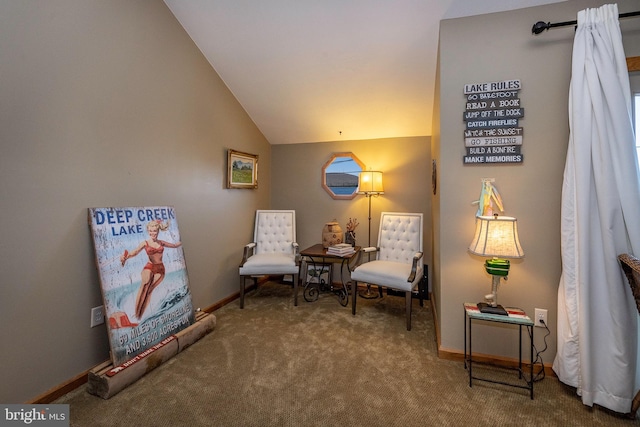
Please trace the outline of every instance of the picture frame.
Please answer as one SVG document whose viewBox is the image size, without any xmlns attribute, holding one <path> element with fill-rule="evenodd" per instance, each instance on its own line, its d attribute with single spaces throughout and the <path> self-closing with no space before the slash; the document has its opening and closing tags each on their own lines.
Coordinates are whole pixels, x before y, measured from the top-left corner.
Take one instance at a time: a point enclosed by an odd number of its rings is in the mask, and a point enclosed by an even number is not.
<svg viewBox="0 0 640 427">
<path fill-rule="evenodd" d="M 325 263 L 307 263 L 306 274 L 306 278 L 305 283 L 331 284 L 332 275 L 332 263 L 323 264 Z"/>
<path fill-rule="evenodd" d="M 228 168 L 227 181 L 227 188 L 232 189 L 258 189 L 258 155 L 256 155 L 229 149 L 228 153 L 227 170 Z"/>
<path fill-rule="evenodd" d="M 432 161 L 432 191 L 435 196 L 437 192 L 437 162 L 434 158 Z"/>
</svg>

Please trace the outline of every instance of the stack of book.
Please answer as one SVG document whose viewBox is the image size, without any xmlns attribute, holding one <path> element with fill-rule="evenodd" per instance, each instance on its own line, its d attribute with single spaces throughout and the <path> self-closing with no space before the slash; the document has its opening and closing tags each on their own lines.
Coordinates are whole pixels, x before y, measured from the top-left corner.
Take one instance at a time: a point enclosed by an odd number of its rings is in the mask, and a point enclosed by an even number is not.
<svg viewBox="0 0 640 427">
<path fill-rule="evenodd" d="M 354 248 L 350 244 L 342 243 L 343 244 L 339 244 L 333 245 L 327 248 L 327 254 L 329 255 L 342 256 L 347 256 L 351 255 L 355 252 Z"/>
</svg>

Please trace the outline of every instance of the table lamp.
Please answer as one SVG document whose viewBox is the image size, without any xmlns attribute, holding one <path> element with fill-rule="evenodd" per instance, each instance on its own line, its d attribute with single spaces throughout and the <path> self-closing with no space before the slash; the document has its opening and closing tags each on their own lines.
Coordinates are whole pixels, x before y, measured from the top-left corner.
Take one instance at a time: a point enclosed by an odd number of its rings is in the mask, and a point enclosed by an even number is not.
<svg viewBox="0 0 640 427">
<path fill-rule="evenodd" d="M 473 240 L 469 246 L 469 250 L 472 254 L 493 258 L 485 260 L 485 269 L 492 277 L 492 292 L 484 297 L 486 302 L 478 303 L 479 312 L 503 315 L 507 315 L 506 311 L 498 302 L 498 288 L 501 278 L 507 279 L 510 263 L 506 258 L 523 258 L 524 254 L 518 238 L 517 223 L 516 218 L 505 216 L 477 216 L 475 234 Z"/>
</svg>

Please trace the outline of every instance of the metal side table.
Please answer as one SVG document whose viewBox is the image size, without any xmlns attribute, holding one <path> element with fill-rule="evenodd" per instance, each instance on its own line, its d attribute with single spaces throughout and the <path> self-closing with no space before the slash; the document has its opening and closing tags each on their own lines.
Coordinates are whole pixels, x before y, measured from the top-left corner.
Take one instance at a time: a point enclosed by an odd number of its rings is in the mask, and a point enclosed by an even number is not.
<svg viewBox="0 0 640 427">
<path fill-rule="evenodd" d="M 301 272 L 304 276 L 304 290 L 303 294 L 305 301 L 312 302 L 317 300 L 320 292 L 331 292 L 337 295 L 340 303 L 343 307 L 347 305 L 349 292 L 344 277 L 344 266 L 350 272 L 350 264 L 355 258 L 361 246 L 354 246 L 354 253 L 344 256 L 340 256 L 327 253 L 327 249 L 321 244 L 317 244 L 301 251 L 300 254 L 306 260 L 307 264 L 313 265 L 315 270 L 319 266 L 327 264 L 335 264 L 340 263 L 340 283 L 335 285 L 329 276 L 328 283 L 320 280 L 310 280 L 307 276 L 307 272 Z"/>
<path fill-rule="evenodd" d="M 534 323 L 522 310 L 511 309 L 507 308 L 508 316 L 502 315 L 481 313 L 475 303 L 464 303 L 465 318 L 464 325 L 465 342 L 464 345 L 464 357 L 465 367 L 469 372 L 469 386 L 472 387 L 473 380 L 485 381 L 529 390 L 530 398 L 533 399 L 533 388 L 534 342 L 533 338 L 534 334 Z M 518 373 L 518 378 L 524 381 L 524 384 L 516 384 L 485 378 L 478 377 L 473 375 L 472 338 L 472 324 L 474 320 L 478 320 L 492 322 L 517 325 L 519 328 L 519 348 Z M 523 372 L 522 365 L 522 329 L 524 325 L 529 335 L 530 341 L 530 367 L 528 376 Z M 467 354 L 467 342 L 469 351 Z"/>
</svg>

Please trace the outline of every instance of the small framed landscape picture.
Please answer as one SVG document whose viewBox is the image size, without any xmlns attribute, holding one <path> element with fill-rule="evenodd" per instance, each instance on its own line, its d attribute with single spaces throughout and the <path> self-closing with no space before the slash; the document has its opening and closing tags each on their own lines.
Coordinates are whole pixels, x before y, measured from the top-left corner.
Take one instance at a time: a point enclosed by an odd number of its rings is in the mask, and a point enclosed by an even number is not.
<svg viewBox="0 0 640 427">
<path fill-rule="evenodd" d="M 228 167 L 227 188 L 237 188 L 254 189 L 258 187 L 257 171 L 258 163 L 258 157 L 259 156 L 229 149 L 228 152 Z"/>
</svg>

